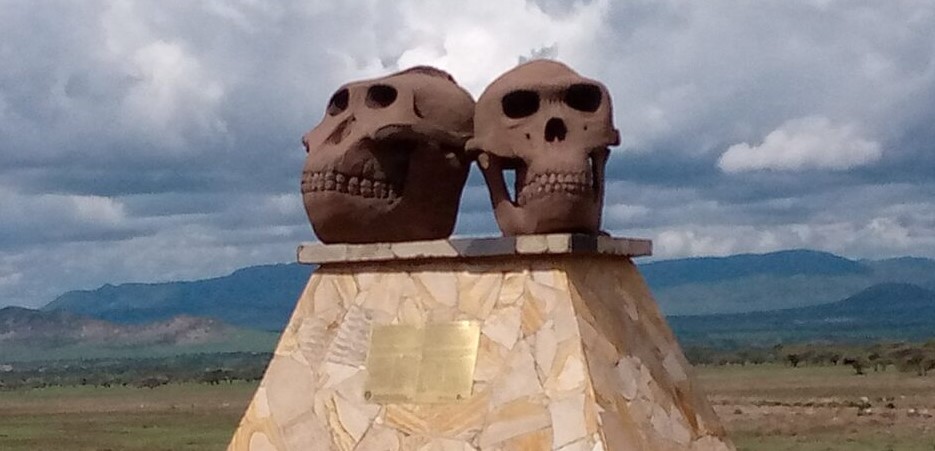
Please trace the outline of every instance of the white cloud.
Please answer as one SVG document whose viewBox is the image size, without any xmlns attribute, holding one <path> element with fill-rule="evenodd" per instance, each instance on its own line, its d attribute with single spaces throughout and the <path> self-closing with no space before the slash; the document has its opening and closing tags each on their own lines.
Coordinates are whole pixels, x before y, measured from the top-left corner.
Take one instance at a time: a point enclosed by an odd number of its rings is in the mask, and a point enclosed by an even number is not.
<svg viewBox="0 0 935 451">
<path fill-rule="evenodd" d="M 605 206 L 605 213 L 608 222 L 616 224 L 626 225 L 628 223 L 646 218 L 651 215 L 651 211 L 648 207 L 641 205 L 632 205 L 620 203 Z"/>
<path fill-rule="evenodd" d="M 747 143 L 734 144 L 718 159 L 718 165 L 723 171 L 731 173 L 760 170 L 795 171 L 814 169 L 840 171 L 870 164 L 879 160 L 883 154 L 881 144 L 868 140 L 861 136 L 856 126 L 850 124 L 835 125 L 827 118 L 819 116 L 810 116 L 788 121 L 775 130 L 769 133 L 761 144 L 752 146 Z"/>
<path fill-rule="evenodd" d="M 89 195 L 57 194 L 28 194 L 0 185 L 0 202 L 3 206 L 2 221 L 0 221 L 0 232 L 4 235 L 0 240 L 0 248 L 23 242 L 40 240 L 52 242 L 71 239 L 82 239 L 88 236 L 102 237 L 126 232 L 129 222 L 122 203 L 112 198 Z"/>
<path fill-rule="evenodd" d="M 886 3 L 766 0 L 753 4 L 733 1 L 481 0 L 456 5 L 419 1 L 210 0 L 201 2 L 51 1 L 57 14 L 48 14 L 49 3 L 13 0 L 0 13 L 0 71 L 0 280 L 0 302 L 36 305 L 65 290 L 128 281 L 216 275 L 240 265 L 292 259 L 295 243 L 313 238 L 298 197 L 299 137 L 319 120 L 331 91 L 345 81 L 383 75 L 410 65 L 431 64 L 447 70 L 475 95 L 521 57 L 545 52 L 609 86 L 624 145 L 612 159 L 604 226 L 623 235 L 655 238 L 659 255 L 678 256 L 809 247 L 868 257 L 906 253 L 935 256 L 935 181 L 924 171 L 935 166 L 932 154 L 935 84 L 935 2 L 896 0 Z M 457 233 L 477 235 L 496 233 L 486 190 L 476 172 L 464 195 Z M 873 171 L 845 171 L 879 162 Z"/>
<path fill-rule="evenodd" d="M 399 68 L 421 64 L 435 65 L 451 72 L 458 81 L 477 96 L 498 75 L 517 64 L 519 56 L 530 55 L 540 49 L 557 45 L 557 52 L 562 59 L 572 65 L 581 65 L 594 53 L 593 45 L 602 29 L 603 18 L 611 4 L 605 0 L 578 4 L 570 13 L 557 17 L 547 14 L 535 4 L 523 0 L 476 1 L 465 5 L 452 15 L 451 5 L 443 2 L 418 4 L 406 2 L 400 9 L 405 11 L 399 29 L 413 41 L 421 43 L 403 52 L 398 61 Z"/>
<path fill-rule="evenodd" d="M 680 226 L 659 228 L 654 236 L 654 257 L 665 259 L 704 255 L 721 256 L 739 253 L 762 253 L 780 250 L 805 248 L 825 251 L 851 257 L 866 257 L 875 259 L 911 255 L 931 255 L 935 250 L 935 233 L 925 227 L 912 227 L 895 218 L 885 217 L 875 217 L 853 221 L 841 220 L 832 222 L 779 224 L 775 225 L 708 225 L 688 224 Z"/>
</svg>

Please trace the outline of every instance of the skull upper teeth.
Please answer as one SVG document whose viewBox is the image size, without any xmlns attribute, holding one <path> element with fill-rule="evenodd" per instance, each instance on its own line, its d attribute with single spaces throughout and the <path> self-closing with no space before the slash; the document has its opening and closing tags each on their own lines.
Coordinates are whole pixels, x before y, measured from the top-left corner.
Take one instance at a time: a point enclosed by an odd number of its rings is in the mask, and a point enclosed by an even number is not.
<svg viewBox="0 0 935 451">
<path fill-rule="evenodd" d="M 365 178 L 361 176 L 353 176 L 333 171 L 304 172 L 301 187 L 302 193 L 324 192 L 328 191 L 344 193 L 370 198 L 374 197 L 385 199 L 394 200 L 400 197 L 399 190 L 396 185 L 390 182 Z"/>
<path fill-rule="evenodd" d="M 590 193 L 593 188 L 590 181 L 591 177 L 587 170 L 573 173 L 562 173 L 554 172 L 531 175 L 527 177 L 528 181 L 521 187 L 517 197 L 517 202 L 522 205 L 540 196 L 558 193 L 566 195 L 582 196 Z"/>
</svg>

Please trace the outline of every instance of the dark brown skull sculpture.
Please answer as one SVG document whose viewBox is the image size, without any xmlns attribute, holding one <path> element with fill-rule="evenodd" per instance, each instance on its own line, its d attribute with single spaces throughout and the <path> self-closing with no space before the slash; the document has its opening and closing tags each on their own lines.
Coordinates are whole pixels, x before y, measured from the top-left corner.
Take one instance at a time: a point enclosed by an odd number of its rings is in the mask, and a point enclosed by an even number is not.
<svg viewBox="0 0 935 451">
<path fill-rule="evenodd" d="M 609 152 L 608 146 L 619 144 L 619 133 L 613 126 L 611 99 L 605 86 L 599 82 L 582 77 L 564 64 L 547 60 L 536 60 L 521 65 L 503 74 L 488 87 L 478 100 L 474 118 L 474 137 L 465 145 L 468 152 L 478 153 L 477 159 L 487 183 L 497 222 L 504 235 L 515 235 L 562 232 L 596 234 L 600 232 L 604 190 L 604 171 Z M 503 170 L 515 170 L 515 199 L 511 199 L 504 178 Z"/>
<path fill-rule="evenodd" d="M 430 67 L 420 66 L 377 79 L 349 83 L 339 88 L 330 100 L 323 120 L 302 138 L 308 154 L 303 171 L 301 187 L 306 212 L 316 234 L 324 243 L 350 243 L 389 242 L 444 238 L 450 235 L 454 227 L 458 206 L 470 164 L 463 151 L 464 142 L 471 136 L 474 101 L 446 72 Z"/>
</svg>

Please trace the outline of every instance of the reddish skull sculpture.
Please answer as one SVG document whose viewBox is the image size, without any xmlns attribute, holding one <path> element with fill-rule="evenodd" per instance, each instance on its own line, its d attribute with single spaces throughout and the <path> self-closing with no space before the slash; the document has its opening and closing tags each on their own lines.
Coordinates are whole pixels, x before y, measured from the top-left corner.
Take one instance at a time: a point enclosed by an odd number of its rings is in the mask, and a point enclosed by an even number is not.
<svg viewBox="0 0 935 451">
<path fill-rule="evenodd" d="M 471 136 L 474 102 L 470 94 L 460 87 L 448 73 L 431 67 L 420 66 L 377 79 L 349 83 L 339 88 L 329 101 L 323 121 L 302 138 L 308 154 L 303 171 L 301 187 L 306 212 L 316 234 L 324 243 L 351 243 L 388 242 L 444 238 L 450 235 L 454 227 L 458 206 L 470 164 L 463 151 L 465 141 Z"/>
<path fill-rule="evenodd" d="M 611 99 L 605 85 L 581 76 L 563 64 L 548 60 L 536 60 L 521 65 L 503 74 L 488 87 L 478 100 L 474 118 L 474 137 L 465 145 L 468 151 L 475 154 L 487 183 L 497 222 L 504 235 L 517 235 L 543 233 L 599 233 L 604 192 L 604 172 L 610 146 L 619 144 L 619 132 L 613 127 Z M 508 191 L 504 176 L 504 170 L 515 170 L 514 199 Z"/>
</svg>

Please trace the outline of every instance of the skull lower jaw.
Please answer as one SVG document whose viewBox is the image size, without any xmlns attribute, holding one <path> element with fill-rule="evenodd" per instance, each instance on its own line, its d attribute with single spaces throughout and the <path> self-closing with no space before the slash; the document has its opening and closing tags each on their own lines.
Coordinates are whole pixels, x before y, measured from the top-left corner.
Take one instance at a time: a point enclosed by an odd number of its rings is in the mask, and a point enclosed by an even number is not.
<svg viewBox="0 0 935 451">
<path fill-rule="evenodd" d="M 513 207 L 508 211 L 499 210 L 495 212 L 496 219 L 506 235 L 514 235 L 552 233 L 571 233 L 594 234 L 599 233 L 601 219 L 602 199 L 596 199 L 593 194 L 589 192 L 583 195 L 566 192 L 553 192 L 531 198 Z"/>
<path fill-rule="evenodd" d="M 318 238 L 325 243 L 359 243 L 383 241 L 399 241 L 409 239 L 396 236 L 403 232 L 401 217 L 397 212 L 403 203 L 403 197 L 397 197 L 393 200 L 364 197 L 336 191 L 303 192 L 303 200 L 307 215 Z"/>
</svg>

